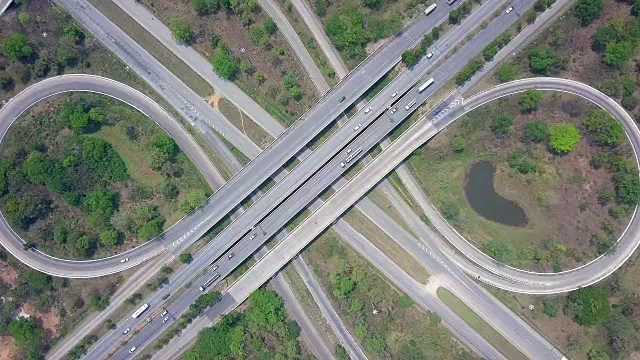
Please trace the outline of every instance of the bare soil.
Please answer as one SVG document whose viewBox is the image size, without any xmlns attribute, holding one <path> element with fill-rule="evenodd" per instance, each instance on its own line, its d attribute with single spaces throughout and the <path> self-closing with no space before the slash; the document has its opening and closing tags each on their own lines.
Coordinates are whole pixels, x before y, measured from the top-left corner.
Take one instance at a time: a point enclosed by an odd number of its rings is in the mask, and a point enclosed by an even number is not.
<svg viewBox="0 0 640 360">
<path fill-rule="evenodd" d="M 18 349 L 12 337 L 8 336 L 0 336 L 0 360 L 15 360 L 18 353 Z"/>
<path fill-rule="evenodd" d="M 17 279 L 19 275 L 17 271 L 12 267 L 11 266 L 0 263 L 0 282 L 4 283 L 6 285 L 10 288 L 13 288 L 14 284 Z"/>
<path fill-rule="evenodd" d="M 60 317 L 56 313 L 52 311 L 44 312 L 37 312 L 34 308 L 30 303 L 23 304 L 22 310 L 26 313 L 34 317 L 41 323 L 43 328 L 48 332 L 51 338 L 55 338 L 59 335 L 59 331 Z"/>
</svg>

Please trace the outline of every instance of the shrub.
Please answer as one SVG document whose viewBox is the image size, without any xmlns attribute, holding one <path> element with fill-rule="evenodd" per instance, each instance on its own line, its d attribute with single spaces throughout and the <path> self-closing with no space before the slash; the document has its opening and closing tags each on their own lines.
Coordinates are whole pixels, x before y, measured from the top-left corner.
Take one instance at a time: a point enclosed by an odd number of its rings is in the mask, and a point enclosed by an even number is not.
<svg viewBox="0 0 640 360">
<path fill-rule="evenodd" d="M 202 16 L 212 14 L 216 12 L 219 8 L 219 0 L 192 0 L 192 6 L 194 10 L 198 15 Z"/>
<path fill-rule="evenodd" d="M 193 258 L 193 257 L 191 253 L 182 253 L 179 258 L 182 263 L 184 264 L 188 264 L 192 262 Z"/>
<path fill-rule="evenodd" d="M 581 325 L 588 326 L 596 325 L 609 318 L 611 310 L 606 292 L 601 288 L 593 286 L 590 286 L 571 292 L 568 297 L 570 308 L 574 321 Z"/>
<path fill-rule="evenodd" d="M 619 204 L 624 205 L 633 206 L 637 205 L 640 201 L 640 180 L 637 174 L 631 173 L 620 172 L 615 175 L 614 179 L 616 195 L 616 200 Z"/>
<path fill-rule="evenodd" d="M 497 136 L 503 136 L 507 135 L 510 131 L 513 125 L 513 121 L 511 117 L 507 115 L 501 115 L 493 118 L 491 125 L 491 131 Z"/>
<path fill-rule="evenodd" d="M 529 65 L 532 72 L 537 74 L 548 75 L 558 70 L 560 66 L 560 59 L 554 51 L 547 49 L 534 48 L 529 51 L 528 57 L 529 61 Z"/>
<path fill-rule="evenodd" d="M 519 102 L 520 106 L 521 113 L 529 113 L 533 111 L 537 110 L 539 105 L 542 100 L 543 92 L 535 90 L 528 90 L 522 94 Z"/>
<path fill-rule="evenodd" d="M 604 4 L 603 0 L 579 0 L 575 8 L 575 14 L 580 21 L 583 26 L 589 25 L 594 20 L 599 16 L 604 8 Z"/>
<path fill-rule="evenodd" d="M 484 65 L 483 61 L 479 59 L 475 59 L 470 62 L 456 75 L 455 80 L 457 85 L 460 86 L 462 85 L 470 79 L 480 70 L 481 70 Z"/>
<path fill-rule="evenodd" d="M 455 222 L 459 220 L 460 212 L 459 208 L 458 207 L 455 203 L 451 202 L 445 202 L 442 206 L 442 213 L 445 219 L 449 220 L 450 221 Z"/>
<path fill-rule="evenodd" d="M 581 138 L 579 131 L 574 125 L 567 123 L 561 123 L 551 126 L 549 133 L 549 146 L 551 150 L 559 154 L 565 154 L 574 149 L 576 145 L 580 142 Z"/>
<path fill-rule="evenodd" d="M 630 95 L 622 97 L 621 101 L 621 105 L 626 109 L 629 111 L 633 111 L 638 105 L 640 103 L 640 99 L 635 95 Z"/>
<path fill-rule="evenodd" d="M 537 143 L 546 142 L 549 137 L 549 129 L 547 124 L 544 121 L 537 120 L 529 122 L 525 125 L 524 132 L 524 140 L 528 142 L 533 142 Z"/>
<path fill-rule="evenodd" d="M 590 134 L 594 142 L 599 145 L 615 147 L 621 144 L 625 139 L 625 133 L 621 124 L 606 111 L 601 109 L 596 109 L 587 116 L 583 122 L 584 126 Z"/>
<path fill-rule="evenodd" d="M 28 44 L 28 40 L 23 34 L 14 33 L 9 36 L 3 41 L 3 52 L 9 59 L 18 60 L 18 59 L 23 60 L 29 58 L 33 54 L 33 50 Z"/>
<path fill-rule="evenodd" d="M 221 77 L 225 79 L 232 80 L 236 76 L 238 69 L 237 59 L 234 58 L 230 53 L 226 44 L 220 43 L 218 47 L 214 51 L 212 55 L 211 60 L 213 67 L 214 71 Z"/>
<path fill-rule="evenodd" d="M 276 33 L 277 31 L 277 26 L 273 19 L 269 18 L 268 18 L 264 20 L 263 26 L 265 31 L 270 35 L 272 35 Z"/>
<path fill-rule="evenodd" d="M 549 301 L 543 301 L 543 313 L 548 316 L 551 317 L 557 317 L 558 315 L 558 310 L 556 305 L 555 302 Z"/>
<path fill-rule="evenodd" d="M 400 296 L 397 301 L 397 305 L 401 308 L 403 308 L 403 309 L 411 307 L 413 305 L 413 301 L 407 294 Z"/>
<path fill-rule="evenodd" d="M 454 137 L 451 143 L 452 149 L 455 153 L 462 153 L 465 149 L 466 144 L 463 138 L 461 137 Z"/>
<path fill-rule="evenodd" d="M 181 19 L 177 19 L 171 24 L 171 28 L 172 34 L 175 40 L 179 43 L 186 44 L 190 44 L 194 37 L 194 34 L 189 26 L 185 21 Z"/>
<path fill-rule="evenodd" d="M 517 70 L 516 67 L 509 63 L 504 63 L 506 64 L 503 64 L 497 69 L 496 74 L 497 79 L 502 83 L 514 80 L 515 79 L 517 74 Z"/>
</svg>

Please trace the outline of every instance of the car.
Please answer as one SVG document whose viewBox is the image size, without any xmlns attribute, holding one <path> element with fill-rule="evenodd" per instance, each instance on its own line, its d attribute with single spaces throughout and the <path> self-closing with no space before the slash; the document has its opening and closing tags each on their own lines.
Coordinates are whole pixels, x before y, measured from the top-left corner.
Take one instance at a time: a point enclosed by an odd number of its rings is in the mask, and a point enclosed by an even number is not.
<svg viewBox="0 0 640 360">
<path fill-rule="evenodd" d="M 361 126 L 361 124 L 358 124 L 358 125 L 354 127 L 354 131 L 360 130 L 359 129 Z"/>
<path fill-rule="evenodd" d="M 432 56 L 433 58 L 434 52 L 429 52 L 427 55 L 427 59 L 430 59 Z"/>
<path fill-rule="evenodd" d="M 365 109 L 365 114 L 369 113 L 372 109 L 372 107 L 367 107 L 369 108 Z"/>
<path fill-rule="evenodd" d="M 151 316 L 150 318 L 149 316 L 146 320 L 147 323 L 150 323 L 152 320 Z"/>
<path fill-rule="evenodd" d="M 167 310 L 164 310 L 161 315 L 162 316 L 168 315 L 166 314 L 168 313 Z"/>
<path fill-rule="evenodd" d="M 255 238 L 255 234 L 252 234 L 249 239 L 249 240 L 253 240 Z"/>
<path fill-rule="evenodd" d="M 396 108 L 393 108 L 389 110 L 390 114 L 394 114 L 397 110 L 397 106 Z"/>
<path fill-rule="evenodd" d="M 392 95 L 392 98 L 395 98 L 398 94 L 397 90 L 396 93 L 395 91 Z"/>
<path fill-rule="evenodd" d="M 341 167 L 345 167 L 345 163 L 343 162 L 341 162 L 340 165 Z"/>
<path fill-rule="evenodd" d="M 341 103 L 346 99 L 346 96 L 342 96 L 339 100 L 340 104 Z"/>
<path fill-rule="evenodd" d="M 163 318 L 163 323 L 167 322 L 169 319 L 168 315 L 167 317 Z"/>
<path fill-rule="evenodd" d="M 130 328 L 126 328 L 122 333 L 124 335 L 125 335 L 130 332 L 131 329 Z"/>
<path fill-rule="evenodd" d="M 136 351 L 137 347 L 135 346 L 133 346 L 129 351 L 129 353 L 132 353 Z"/>
<path fill-rule="evenodd" d="M 217 270 L 218 269 L 218 265 L 214 265 L 211 269 L 213 271 Z"/>
<path fill-rule="evenodd" d="M 124 258 L 126 259 L 122 259 L 120 262 L 120 263 L 124 263 L 129 261 L 129 258 Z"/>
<path fill-rule="evenodd" d="M 346 152 L 346 154 L 347 154 L 351 153 L 352 149 L 348 149 Z"/>
<path fill-rule="evenodd" d="M 165 300 L 169 298 L 171 294 L 169 293 L 165 294 L 162 298 L 162 300 Z"/>
<path fill-rule="evenodd" d="M 230 253 L 227 257 L 228 259 L 232 259 L 235 254 L 234 253 Z"/>
<path fill-rule="evenodd" d="M 506 11 L 507 15 L 508 14 L 513 10 L 513 8 L 511 5 Z"/>
</svg>

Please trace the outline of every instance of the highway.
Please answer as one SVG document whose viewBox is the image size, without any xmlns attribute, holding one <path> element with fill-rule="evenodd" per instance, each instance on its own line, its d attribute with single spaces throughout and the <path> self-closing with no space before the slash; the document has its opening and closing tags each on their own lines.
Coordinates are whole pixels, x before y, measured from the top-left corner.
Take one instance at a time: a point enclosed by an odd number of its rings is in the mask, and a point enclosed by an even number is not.
<svg viewBox="0 0 640 360">
<path fill-rule="evenodd" d="M 14 0 L 0 0 L 0 17 L 4 13 L 12 2 Z"/>
</svg>

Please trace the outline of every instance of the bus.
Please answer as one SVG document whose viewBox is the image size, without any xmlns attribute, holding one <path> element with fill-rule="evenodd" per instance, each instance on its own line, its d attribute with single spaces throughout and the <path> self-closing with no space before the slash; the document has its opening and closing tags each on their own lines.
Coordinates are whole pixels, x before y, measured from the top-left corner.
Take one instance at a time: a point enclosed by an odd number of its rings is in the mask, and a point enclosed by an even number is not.
<svg viewBox="0 0 640 360">
<path fill-rule="evenodd" d="M 201 292 L 202 291 L 203 291 L 209 286 L 216 280 L 220 277 L 220 274 L 218 273 L 216 273 L 212 278 L 207 281 L 199 288 Z"/>
<path fill-rule="evenodd" d="M 426 8 L 424 12 L 427 16 L 436 9 L 437 5 L 435 2 Z"/>
<path fill-rule="evenodd" d="M 149 308 L 149 304 L 145 303 L 137 310 L 133 313 L 132 318 L 136 319 L 137 318 Z"/>
<path fill-rule="evenodd" d="M 407 111 L 413 107 L 416 103 L 416 100 L 414 99 L 408 103 L 405 107 L 405 108 Z"/>
<path fill-rule="evenodd" d="M 450 5 L 451 5 L 457 1 L 458 0 L 447 0 L 447 4 Z"/>
<path fill-rule="evenodd" d="M 428 80 L 419 87 L 418 92 L 420 93 L 422 92 L 432 84 L 434 83 L 434 79 L 432 78 L 431 78 Z"/>
</svg>

